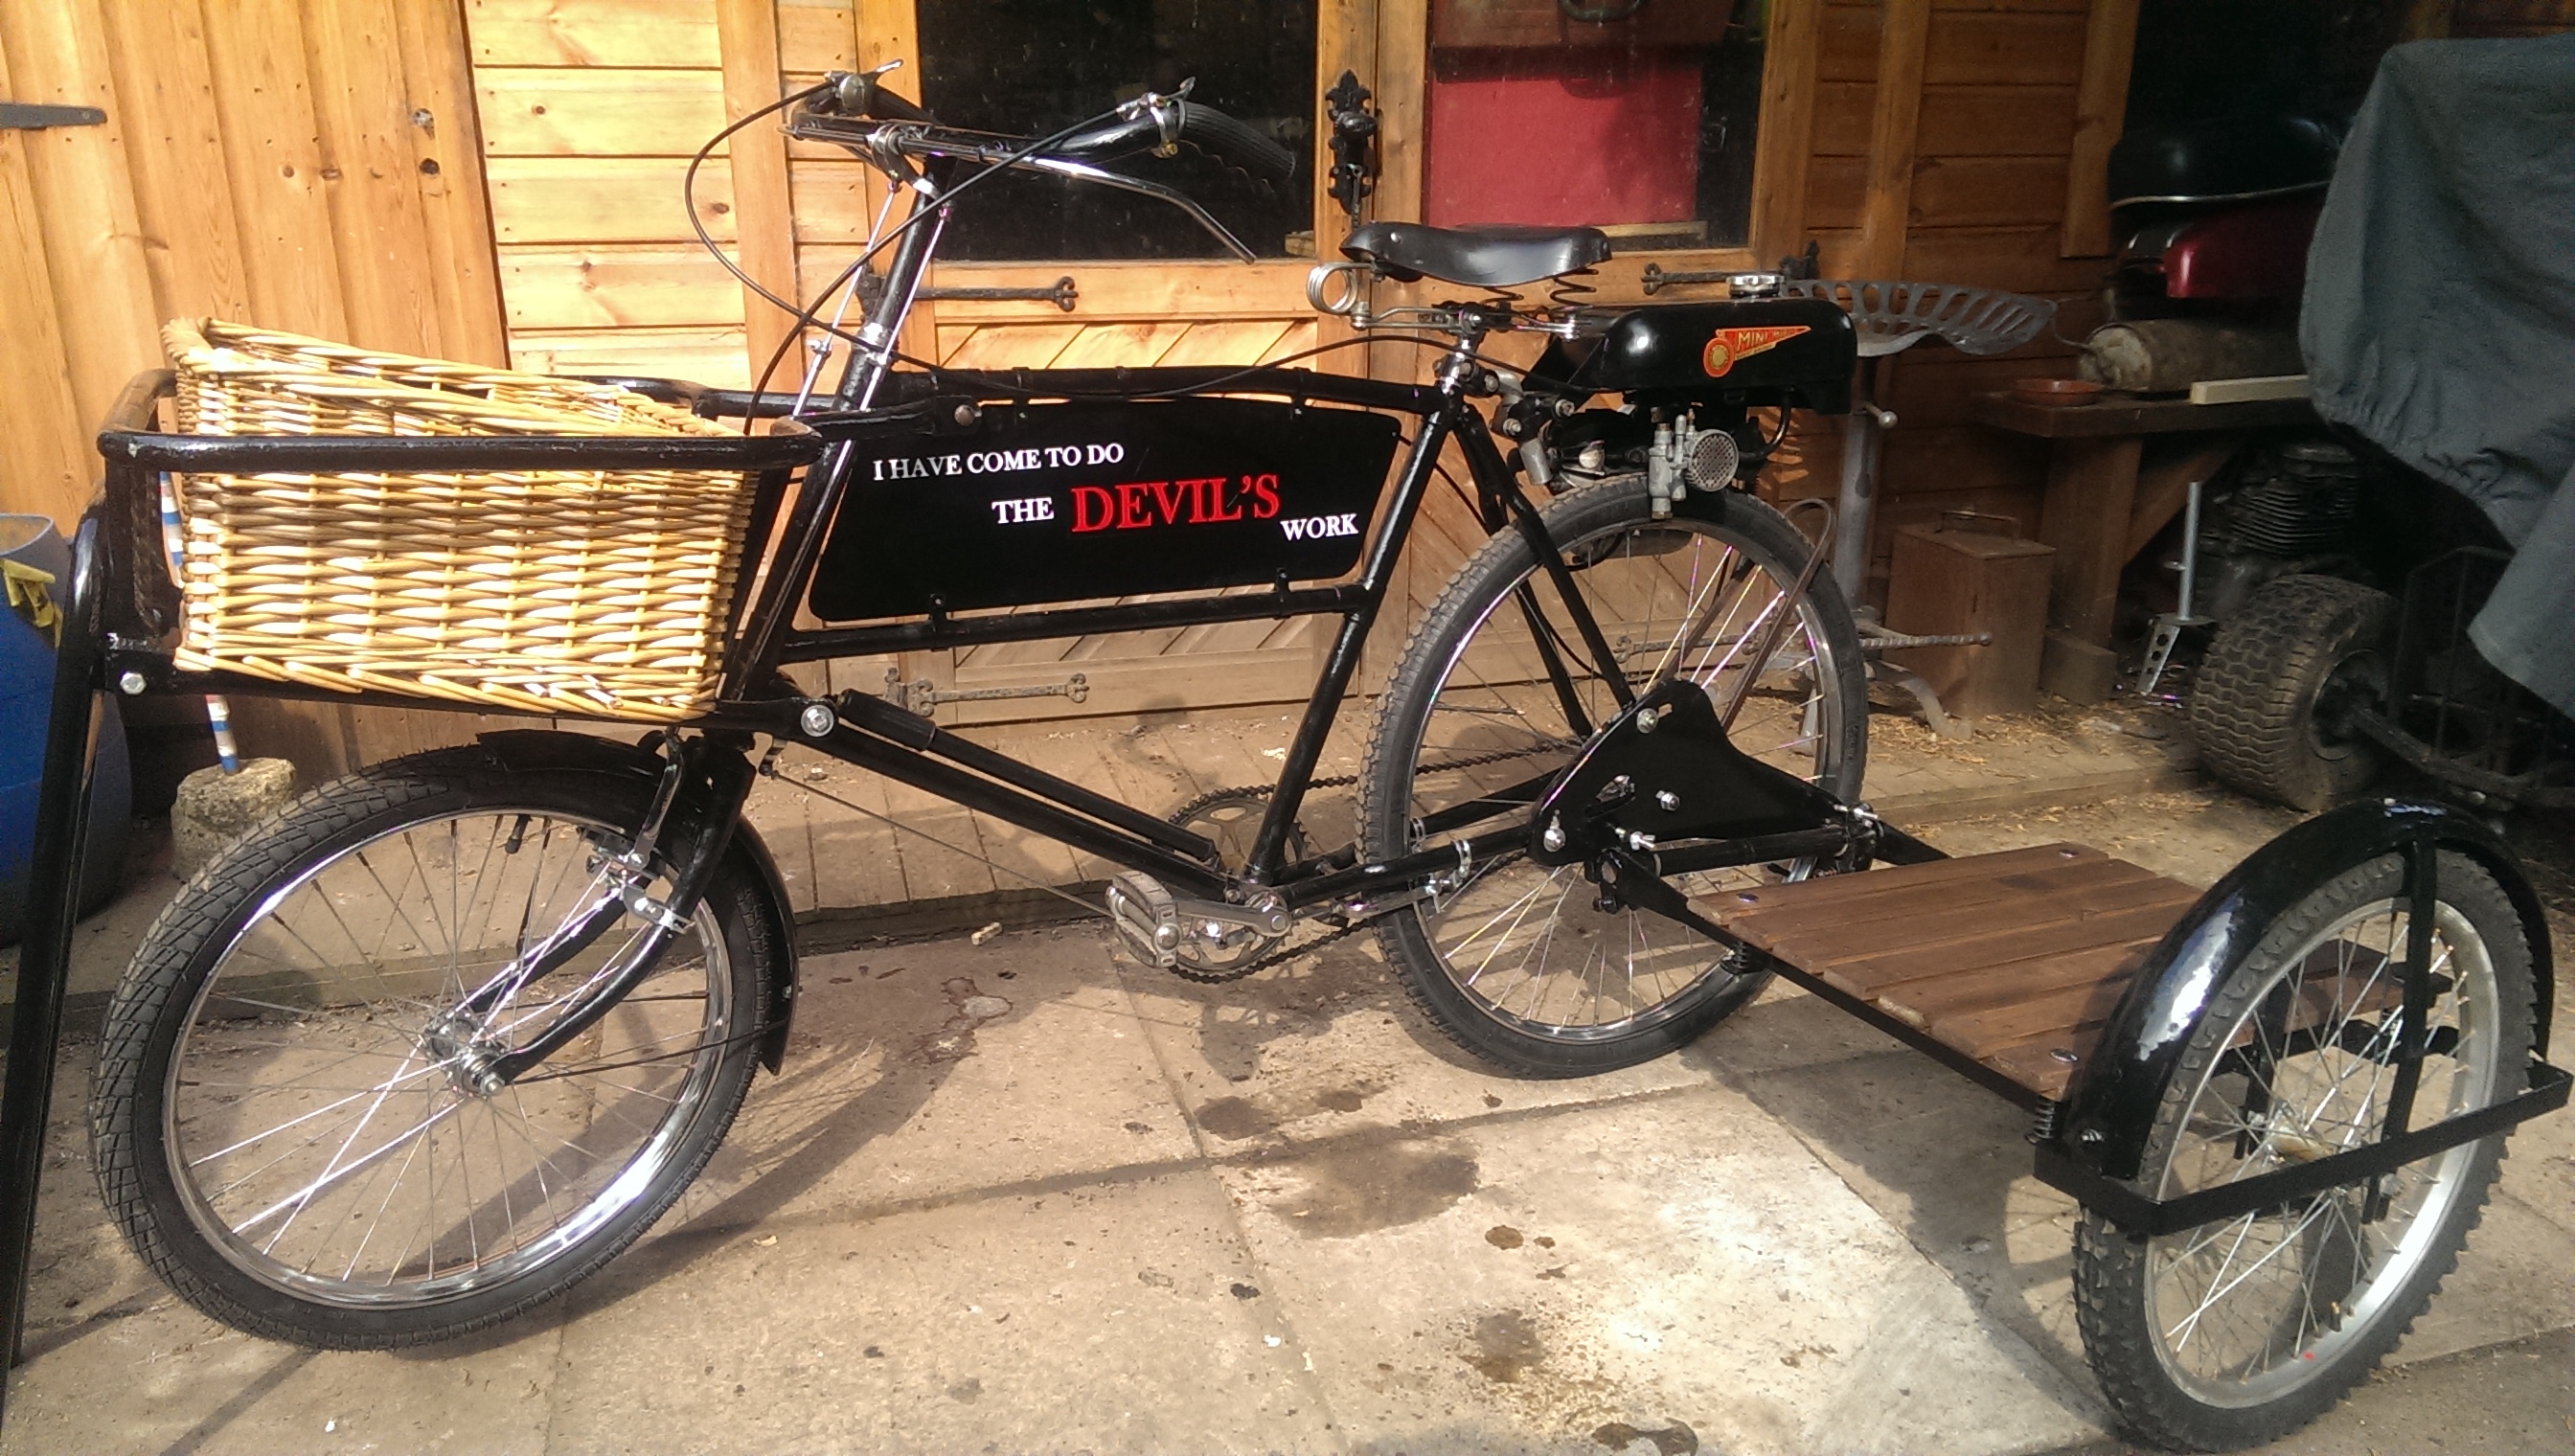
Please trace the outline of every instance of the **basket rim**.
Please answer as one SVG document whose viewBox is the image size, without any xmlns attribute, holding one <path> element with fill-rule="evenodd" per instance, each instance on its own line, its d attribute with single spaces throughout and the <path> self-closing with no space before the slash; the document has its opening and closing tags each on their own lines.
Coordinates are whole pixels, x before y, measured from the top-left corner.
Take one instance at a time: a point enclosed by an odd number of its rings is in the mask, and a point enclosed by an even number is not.
<svg viewBox="0 0 2575 1456">
<path fill-rule="evenodd" d="M 368 405 L 450 419 L 488 429 L 601 437 L 729 436 L 733 433 L 716 423 L 608 381 L 527 373 L 375 350 L 205 317 L 180 317 L 168 321 L 161 332 L 182 388 L 225 380 L 252 382 L 295 395 L 347 405 Z M 517 393 L 505 402 L 458 390 L 416 387 L 366 374 L 341 372 L 320 361 L 334 359 L 454 377 L 459 386 L 583 395 L 589 402 L 616 405 L 625 418 L 608 422 L 568 409 L 553 409 Z M 257 358 L 216 340 L 227 335 L 317 356 L 311 363 Z M 218 436 L 243 433 L 201 422 L 193 433 Z"/>
</svg>

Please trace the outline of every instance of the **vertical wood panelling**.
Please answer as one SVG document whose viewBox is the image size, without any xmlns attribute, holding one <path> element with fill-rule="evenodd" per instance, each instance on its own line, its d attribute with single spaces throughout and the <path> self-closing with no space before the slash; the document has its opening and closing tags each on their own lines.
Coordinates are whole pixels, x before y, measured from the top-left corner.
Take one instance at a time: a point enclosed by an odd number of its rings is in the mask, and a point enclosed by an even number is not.
<svg viewBox="0 0 2575 1456">
<path fill-rule="evenodd" d="M 26 155 L 32 132 L 0 131 L 0 336 L 10 341 L 5 359 L 0 359 L 0 508 L 15 513 L 45 514 L 67 527 L 85 505 L 93 472 L 82 439 L 65 424 L 78 418 L 38 206 Z M 10 94 L 11 69 L 5 49 L 0 47 L 0 94 Z"/>
<path fill-rule="evenodd" d="M 159 323 L 172 316 L 212 314 L 389 349 L 498 361 L 500 328 L 479 147 L 453 0 L 52 0 L 0 4 L 0 91 L 12 99 L 100 106 L 108 124 L 0 134 L 0 324 L 10 345 L 0 379 L 0 505 L 48 513 L 67 526 L 94 491 L 99 469 L 89 441 L 124 379 L 160 361 Z M 309 775 L 337 773 L 370 756 L 457 738 L 464 719 L 256 700 L 235 700 L 235 722 L 248 751 L 292 755 Z"/>
<path fill-rule="evenodd" d="M 2063 205 L 2060 251 L 2067 257 L 2103 256 L 2110 250 L 2106 173 L 2110 151 L 2122 130 L 2138 20 L 2139 0 L 2091 0 L 2086 27 L 2083 62 Z"/>
<path fill-rule="evenodd" d="M 60 336 L 78 418 L 94 422 L 102 417 L 128 378 L 157 359 L 151 287 L 125 154 L 126 140 L 105 31 L 96 0 L 60 0 L 46 4 L 0 4 L 0 45 L 6 48 L 16 101 L 97 107 L 109 113 L 108 124 L 21 132 L 36 214 L 55 287 L 75 293 L 81 307 L 60 312 Z"/>
<path fill-rule="evenodd" d="M 1930 28 L 1931 0 L 1888 0 L 1874 82 L 1871 139 L 1860 218 L 1859 277 L 1889 278 L 1900 265 L 1911 214 L 1916 161 L 1915 144 L 1922 94 L 1923 70 Z"/>
<path fill-rule="evenodd" d="M 785 140 L 778 120 L 763 120 L 734 135 L 728 147 L 738 224 L 738 264 L 758 288 L 795 303 L 797 290 L 796 249 Z M 774 0 L 718 0 L 717 16 L 727 121 L 732 122 L 777 102 L 782 94 L 778 17 Z M 749 369 L 757 378 L 787 338 L 792 320 L 748 284 L 743 289 Z M 781 368 L 792 374 L 800 361 L 781 360 Z"/>
</svg>

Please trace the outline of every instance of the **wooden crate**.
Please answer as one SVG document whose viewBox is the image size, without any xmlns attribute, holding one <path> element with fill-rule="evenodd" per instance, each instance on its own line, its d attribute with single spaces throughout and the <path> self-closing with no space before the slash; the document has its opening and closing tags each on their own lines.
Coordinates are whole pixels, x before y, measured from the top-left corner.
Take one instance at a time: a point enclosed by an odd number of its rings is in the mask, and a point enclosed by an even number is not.
<svg viewBox="0 0 2575 1456">
<path fill-rule="evenodd" d="M 1945 712 L 1966 719 L 2027 711 L 2035 705 L 2054 548 L 2002 536 L 1911 524 L 1896 531 L 1889 581 L 1886 620 L 1889 630 L 1918 637 L 1991 633 L 1991 645 L 1917 649 L 1888 654 L 1889 660 L 1919 675 L 1938 695 Z"/>
</svg>

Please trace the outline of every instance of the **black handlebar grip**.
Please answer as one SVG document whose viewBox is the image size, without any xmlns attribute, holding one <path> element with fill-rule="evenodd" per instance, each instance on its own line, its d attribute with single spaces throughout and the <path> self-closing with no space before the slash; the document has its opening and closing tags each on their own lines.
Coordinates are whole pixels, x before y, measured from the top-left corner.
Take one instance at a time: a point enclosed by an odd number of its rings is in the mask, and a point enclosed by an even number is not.
<svg viewBox="0 0 2575 1456">
<path fill-rule="evenodd" d="M 1244 122 L 1198 103 L 1183 103 L 1182 139 L 1257 177 L 1286 181 L 1294 171 L 1295 157 L 1284 146 Z"/>
</svg>

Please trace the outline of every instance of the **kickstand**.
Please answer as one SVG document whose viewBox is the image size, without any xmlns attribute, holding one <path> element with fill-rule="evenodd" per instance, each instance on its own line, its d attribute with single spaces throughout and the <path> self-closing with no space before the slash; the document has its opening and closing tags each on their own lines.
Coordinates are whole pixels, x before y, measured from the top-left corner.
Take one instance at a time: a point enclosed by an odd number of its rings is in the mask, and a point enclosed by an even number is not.
<svg viewBox="0 0 2575 1456">
<path fill-rule="evenodd" d="M 2151 697 L 2168 665 L 2183 629 L 2211 625 L 2212 619 L 2196 614 L 2194 603 L 2203 482 L 2195 480 L 2188 483 L 2177 611 L 2158 615 L 2153 621 L 2149 645 L 2136 690 L 2139 697 Z"/>
</svg>

